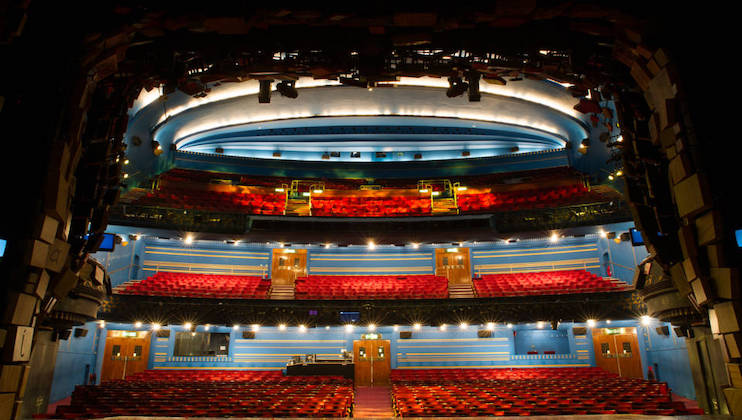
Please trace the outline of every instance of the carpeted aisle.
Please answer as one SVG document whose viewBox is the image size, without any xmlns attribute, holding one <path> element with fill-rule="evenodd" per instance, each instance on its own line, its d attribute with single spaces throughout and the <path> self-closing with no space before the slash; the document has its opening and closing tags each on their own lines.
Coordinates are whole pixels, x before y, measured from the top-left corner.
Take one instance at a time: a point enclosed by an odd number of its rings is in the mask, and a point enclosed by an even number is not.
<svg viewBox="0 0 742 420">
<path fill-rule="evenodd" d="M 390 387 L 386 386 L 366 387 L 368 386 L 360 386 L 355 388 L 355 394 L 354 411 L 353 416 L 356 418 L 386 418 L 393 417 L 392 402 L 390 392 Z"/>
</svg>

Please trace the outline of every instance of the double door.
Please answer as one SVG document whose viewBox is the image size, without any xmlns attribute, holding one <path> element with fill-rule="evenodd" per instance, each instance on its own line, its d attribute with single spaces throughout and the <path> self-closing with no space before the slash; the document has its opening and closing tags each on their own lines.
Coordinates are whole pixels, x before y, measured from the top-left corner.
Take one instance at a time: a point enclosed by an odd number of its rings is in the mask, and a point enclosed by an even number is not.
<svg viewBox="0 0 742 420">
<path fill-rule="evenodd" d="M 271 280 L 273 285 L 293 285 L 297 277 L 307 276 L 307 250 L 303 249 L 292 249 L 274 249 L 272 259 Z"/>
<path fill-rule="evenodd" d="M 355 385 L 358 386 L 390 385 L 390 341 L 378 339 L 376 340 L 355 340 L 354 342 Z"/>
<path fill-rule="evenodd" d="M 636 332 L 636 328 L 622 328 L 623 333 L 609 333 L 604 329 L 593 329 L 593 338 L 596 361 L 597 366 L 621 376 L 626 377 L 642 378 L 643 376 Z"/>
<path fill-rule="evenodd" d="M 139 332 L 136 337 L 130 337 L 120 336 L 121 331 L 109 331 L 109 335 L 106 339 L 105 353 L 101 376 L 101 380 L 123 379 L 128 375 L 146 370 L 149 356 L 149 344 L 150 338 L 149 333 L 143 333 Z"/>
<path fill-rule="evenodd" d="M 450 248 L 448 249 L 436 249 L 436 275 L 445 276 L 448 280 L 450 284 L 472 284 L 469 252 L 469 248 Z"/>
</svg>

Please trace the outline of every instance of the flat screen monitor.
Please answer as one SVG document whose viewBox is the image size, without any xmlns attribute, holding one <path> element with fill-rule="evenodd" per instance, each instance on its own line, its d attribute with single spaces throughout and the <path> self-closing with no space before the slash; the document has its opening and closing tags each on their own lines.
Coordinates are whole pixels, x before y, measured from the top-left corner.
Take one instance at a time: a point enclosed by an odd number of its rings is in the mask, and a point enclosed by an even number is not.
<svg viewBox="0 0 742 420">
<path fill-rule="evenodd" d="M 640 231 L 634 228 L 630 228 L 629 230 L 631 238 L 632 245 L 635 246 L 642 246 L 644 245 L 644 241 Z"/>
<path fill-rule="evenodd" d="M 5 239 L 0 239 L 0 258 L 4 256 L 4 254 L 7 242 Z"/>
<path fill-rule="evenodd" d="M 344 312 L 342 311 L 338 314 L 340 314 L 340 321 L 346 323 L 356 323 L 360 321 L 360 312 Z"/>
<path fill-rule="evenodd" d="M 739 229 L 735 231 L 736 242 L 737 242 L 738 247 L 742 247 L 742 229 Z"/>
<path fill-rule="evenodd" d="M 103 239 L 97 251 L 100 252 L 113 252 L 115 245 L 115 234 L 109 233 L 103 233 Z M 87 240 L 89 237 L 89 235 L 85 235 L 84 238 Z"/>
</svg>

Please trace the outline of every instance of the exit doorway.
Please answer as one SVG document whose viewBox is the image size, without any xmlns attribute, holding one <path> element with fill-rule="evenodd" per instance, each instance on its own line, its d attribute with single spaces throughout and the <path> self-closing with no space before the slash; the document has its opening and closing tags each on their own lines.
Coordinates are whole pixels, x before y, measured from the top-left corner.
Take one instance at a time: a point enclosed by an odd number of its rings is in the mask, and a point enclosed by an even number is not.
<svg viewBox="0 0 742 420">
<path fill-rule="evenodd" d="M 379 339 L 365 339 L 363 340 L 354 340 L 355 383 L 356 386 L 388 386 L 390 383 L 390 341 Z"/>
<path fill-rule="evenodd" d="M 271 283 L 274 285 L 293 285 L 297 277 L 307 276 L 307 249 L 280 248 L 273 250 L 271 275 Z"/>
<path fill-rule="evenodd" d="M 101 375 L 101 381 L 106 380 L 123 379 L 127 376 L 147 369 L 149 354 L 150 333 L 141 331 L 108 331 Z"/>
<path fill-rule="evenodd" d="M 469 248 L 446 248 L 444 249 L 436 249 L 436 275 L 445 276 L 448 280 L 449 284 L 472 284 L 469 253 Z"/>
<path fill-rule="evenodd" d="M 597 328 L 592 330 L 593 340 L 596 362 L 597 366 L 623 377 L 643 378 L 643 373 L 640 356 L 636 328 L 634 327 L 628 327 L 624 328 Z"/>
</svg>

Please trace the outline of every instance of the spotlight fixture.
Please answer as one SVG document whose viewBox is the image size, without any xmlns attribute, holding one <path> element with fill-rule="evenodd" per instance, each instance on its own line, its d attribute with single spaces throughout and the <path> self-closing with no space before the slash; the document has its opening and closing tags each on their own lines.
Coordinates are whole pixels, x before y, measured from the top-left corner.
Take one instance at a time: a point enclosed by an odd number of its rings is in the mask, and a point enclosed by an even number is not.
<svg viewBox="0 0 742 420">
<path fill-rule="evenodd" d="M 106 324 L 104 320 L 100 320 L 98 323 L 98 327 L 101 328 L 105 328 Z"/>
<path fill-rule="evenodd" d="M 329 330 L 330 328 L 329 324 L 328 326 L 325 327 L 326 330 Z"/>
<path fill-rule="evenodd" d="M 393 328 L 394 331 L 398 331 L 399 329 L 399 325 L 394 325 Z"/>
<path fill-rule="evenodd" d="M 232 328 L 234 329 L 232 330 L 238 330 L 240 328 L 239 324 L 234 324 Z"/>
<path fill-rule="evenodd" d="M 187 330 L 191 330 L 192 328 L 192 324 L 191 322 L 187 322 L 183 324 L 183 328 Z"/>
<path fill-rule="evenodd" d="M 204 330 L 207 331 L 209 331 L 211 326 L 209 325 L 211 324 L 207 324 L 204 326 Z"/>
<path fill-rule="evenodd" d="M 137 323 L 136 321 L 134 325 L 135 327 L 136 328 L 141 328 L 143 324 L 142 323 L 141 321 L 137 321 Z"/>
<path fill-rule="evenodd" d="M 442 331 L 446 331 L 447 327 L 448 326 L 444 323 L 445 324 L 441 324 L 439 328 Z"/>
<path fill-rule="evenodd" d="M 446 92 L 447 97 L 456 97 L 461 95 L 468 90 L 469 84 L 465 82 L 459 77 L 448 77 L 449 87 Z"/>
<path fill-rule="evenodd" d="M 152 329 L 153 331 L 157 331 L 160 330 L 161 326 L 161 324 L 157 323 L 152 323 Z"/>
<path fill-rule="evenodd" d="M 345 327 L 345 331 L 348 332 L 352 332 L 354 328 L 355 327 L 351 324 L 346 324 Z"/>
<path fill-rule="evenodd" d="M 272 80 L 268 79 L 269 80 L 260 80 L 259 84 L 258 103 L 270 103 L 271 95 L 271 88 Z"/>
<path fill-rule="evenodd" d="M 596 326 L 596 321 L 593 319 L 588 319 L 587 322 L 587 326 L 592 328 Z"/>
<path fill-rule="evenodd" d="M 511 329 L 513 328 L 513 324 L 512 323 L 508 323 L 507 326 L 507 328 Z"/>
<path fill-rule="evenodd" d="M 420 245 L 419 243 L 413 243 L 411 244 L 413 249 L 419 249 Z"/>
<path fill-rule="evenodd" d="M 640 317 L 641 324 L 645 326 L 649 326 L 651 323 L 652 319 L 648 315 L 644 315 Z"/>
<path fill-rule="evenodd" d="M 156 140 L 152 140 L 151 145 L 154 156 L 158 156 L 162 154 L 163 153 L 163 149 L 159 142 Z"/>
<path fill-rule="evenodd" d="M 559 237 L 557 233 L 552 233 L 552 234 L 549 239 L 551 243 L 556 243 L 558 241 Z"/>
<path fill-rule="evenodd" d="M 375 331 L 376 329 L 376 325 L 373 323 L 369 323 L 367 327 L 368 331 Z"/>
<path fill-rule="evenodd" d="M 420 330 L 421 328 L 421 324 L 419 323 L 415 323 L 414 322 L 413 327 L 416 330 Z"/>
<path fill-rule="evenodd" d="M 287 328 L 286 324 L 282 324 L 284 323 L 278 325 L 278 329 L 281 331 L 285 331 Z"/>
<path fill-rule="evenodd" d="M 193 235 L 189 234 L 184 238 L 184 242 L 186 245 L 190 245 L 193 244 L 194 239 Z"/>
<path fill-rule="evenodd" d="M 544 322 L 542 321 L 538 321 L 536 326 L 537 326 L 538 329 L 542 329 L 544 326 Z"/>
<path fill-rule="evenodd" d="M 295 86 L 295 81 L 284 80 L 280 82 L 276 85 L 276 90 L 283 96 L 294 99 L 298 97 L 298 92 Z"/>
<path fill-rule="evenodd" d="M 375 241 L 371 240 L 369 242 L 368 240 L 367 246 L 369 250 L 374 250 L 376 247 Z"/>
<path fill-rule="evenodd" d="M 301 324 L 297 327 L 299 328 L 299 332 L 304 333 L 302 332 L 306 332 L 307 327 L 305 325 Z"/>
<path fill-rule="evenodd" d="M 605 230 L 600 230 L 599 232 L 599 236 L 602 238 L 606 238 L 607 236 L 607 232 L 603 231 Z"/>
<path fill-rule="evenodd" d="M 260 328 L 260 325 L 258 324 L 252 324 L 251 329 L 251 331 L 256 332 L 258 332 Z"/>
<path fill-rule="evenodd" d="M 464 330 L 468 328 L 468 323 L 466 322 L 462 322 L 459 324 L 459 328 L 463 330 Z"/>
</svg>

